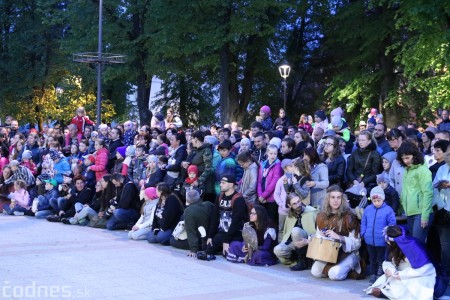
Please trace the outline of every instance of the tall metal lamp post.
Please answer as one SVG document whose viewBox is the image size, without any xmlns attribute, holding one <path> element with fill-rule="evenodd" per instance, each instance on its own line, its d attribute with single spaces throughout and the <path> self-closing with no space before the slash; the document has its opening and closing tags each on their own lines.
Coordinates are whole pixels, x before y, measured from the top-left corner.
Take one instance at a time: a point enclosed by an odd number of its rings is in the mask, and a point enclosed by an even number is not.
<svg viewBox="0 0 450 300">
<path fill-rule="evenodd" d="M 101 115 L 102 93 L 102 84 L 101 86 L 102 71 L 107 64 L 118 64 L 125 63 L 126 59 L 125 55 L 119 54 L 114 54 L 102 53 L 102 32 L 103 10 L 102 6 L 103 0 L 99 0 L 99 17 L 98 40 L 98 52 L 93 52 L 77 53 L 73 55 L 73 61 L 77 62 L 93 64 L 96 66 L 97 74 L 97 111 L 96 126 L 98 127 L 101 123 Z"/>
<path fill-rule="evenodd" d="M 289 76 L 291 69 L 291 67 L 286 63 L 282 64 L 284 65 L 279 66 L 279 72 L 281 76 L 284 80 L 284 110 L 286 111 L 287 93 L 287 83 L 286 81 Z"/>
</svg>

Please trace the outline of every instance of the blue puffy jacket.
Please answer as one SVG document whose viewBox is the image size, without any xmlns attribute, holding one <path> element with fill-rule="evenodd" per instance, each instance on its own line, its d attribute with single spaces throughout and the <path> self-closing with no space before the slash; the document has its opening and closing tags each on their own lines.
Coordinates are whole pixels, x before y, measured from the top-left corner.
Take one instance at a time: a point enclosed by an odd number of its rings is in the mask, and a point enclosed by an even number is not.
<svg viewBox="0 0 450 300">
<path fill-rule="evenodd" d="M 364 239 L 367 244 L 373 246 L 386 246 L 386 244 L 382 231 L 384 227 L 392 225 L 396 225 L 395 214 L 391 207 L 384 202 L 381 207 L 377 208 L 372 204 L 367 207 L 364 212 L 363 217 L 361 221 L 361 235 Z"/>
</svg>

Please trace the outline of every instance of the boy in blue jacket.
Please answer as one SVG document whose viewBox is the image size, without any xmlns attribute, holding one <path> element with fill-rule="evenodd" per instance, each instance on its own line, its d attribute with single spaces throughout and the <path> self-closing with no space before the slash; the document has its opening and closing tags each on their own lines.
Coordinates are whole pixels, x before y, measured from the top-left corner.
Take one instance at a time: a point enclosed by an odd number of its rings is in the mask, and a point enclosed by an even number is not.
<svg viewBox="0 0 450 300">
<path fill-rule="evenodd" d="M 382 263 L 385 259 L 386 247 L 386 243 L 382 231 L 384 227 L 389 226 L 396 225 L 395 213 L 390 206 L 384 203 L 385 197 L 384 190 L 379 186 L 375 186 L 370 193 L 370 198 L 372 202 L 365 210 L 361 222 L 361 235 L 364 239 L 366 243 L 370 261 L 370 274 L 369 285 L 373 284 L 379 276 L 383 275 Z"/>
</svg>

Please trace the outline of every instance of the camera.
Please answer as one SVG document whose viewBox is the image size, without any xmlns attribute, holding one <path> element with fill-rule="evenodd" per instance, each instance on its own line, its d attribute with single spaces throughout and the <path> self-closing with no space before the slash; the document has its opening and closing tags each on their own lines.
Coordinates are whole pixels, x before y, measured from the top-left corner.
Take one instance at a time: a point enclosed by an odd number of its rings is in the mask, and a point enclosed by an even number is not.
<svg viewBox="0 0 450 300">
<path fill-rule="evenodd" d="M 214 260 L 216 259 L 215 255 L 207 254 L 206 251 L 198 251 L 197 254 L 197 259 L 202 260 L 209 261 Z"/>
<path fill-rule="evenodd" d="M 106 210 L 105 214 L 107 219 L 108 218 L 111 217 L 115 208 L 118 206 L 118 202 L 117 202 L 116 198 L 114 198 L 110 200 L 110 207 Z"/>
</svg>

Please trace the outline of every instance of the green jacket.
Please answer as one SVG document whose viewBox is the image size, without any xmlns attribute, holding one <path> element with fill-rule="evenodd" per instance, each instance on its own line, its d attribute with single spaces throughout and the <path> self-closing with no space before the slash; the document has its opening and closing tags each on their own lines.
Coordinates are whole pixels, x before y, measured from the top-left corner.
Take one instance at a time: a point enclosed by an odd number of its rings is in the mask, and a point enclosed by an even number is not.
<svg viewBox="0 0 450 300">
<path fill-rule="evenodd" d="M 198 227 L 203 226 L 207 232 L 210 220 L 210 219 L 214 206 L 211 202 L 205 201 L 206 202 L 198 201 L 187 206 L 184 212 L 185 228 L 187 234 L 187 238 L 189 245 L 190 251 L 195 253 L 203 249 L 198 249 L 199 243 L 199 236 Z"/>
<path fill-rule="evenodd" d="M 316 208 L 307 205 L 301 215 L 301 224 L 303 229 L 310 235 L 314 234 L 316 231 L 315 223 L 316 225 L 316 217 L 319 212 Z M 295 226 L 299 220 L 291 213 L 289 213 L 286 219 L 284 227 L 284 231 L 282 241 L 284 244 L 289 238 L 291 236 L 292 230 Z"/>
<path fill-rule="evenodd" d="M 424 163 L 421 165 L 413 165 L 410 167 L 405 169 L 403 177 L 402 191 L 400 197 L 400 201 L 407 216 L 409 216 L 421 214 L 421 221 L 428 221 L 432 210 L 433 193 L 432 178 L 431 173 Z"/>
<path fill-rule="evenodd" d="M 198 183 L 202 190 L 203 190 L 207 193 L 214 193 L 214 177 L 213 160 L 213 156 L 210 143 L 205 143 L 197 149 L 194 149 L 193 152 L 195 153 L 192 159 L 191 164 L 197 166 L 198 170 Z"/>
</svg>

